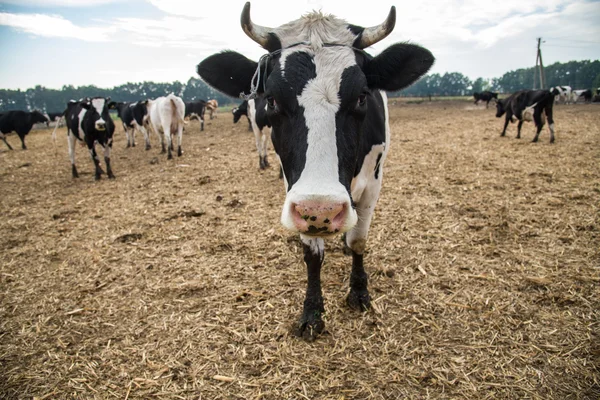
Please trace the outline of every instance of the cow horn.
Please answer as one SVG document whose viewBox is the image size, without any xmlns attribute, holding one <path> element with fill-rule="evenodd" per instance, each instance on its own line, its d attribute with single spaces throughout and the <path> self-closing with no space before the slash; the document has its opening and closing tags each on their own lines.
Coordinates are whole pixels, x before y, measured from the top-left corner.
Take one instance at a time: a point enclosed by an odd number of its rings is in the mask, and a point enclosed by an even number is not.
<svg viewBox="0 0 600 400">
<path fill-rule="evenodd" d="M 395 26 L 396 20 L 396 11 L 395 6 L 392 6 L 390 10 L 389 14 L 385 21 L 381 24 L 373 27 L 365 28 L 362 33 L 360 40 L 355 46 L 360 49 L 366 48 L 380 41 L 386 37 L 391 33 Z M 247 3 L 248 7 L 250 5 Z"/>
<path fill-rule="evenodd" d="M 246 2 L 241 15 L 241 20 L 240 20 L 242 28 L 247 35 L 253 40 L 263 47 L 267 45 L 269 37 L 269 33 L 272 29 L 267 27 L 261 26 L 253 23 L 250 17 L 250 2 Z"/>
</svg>

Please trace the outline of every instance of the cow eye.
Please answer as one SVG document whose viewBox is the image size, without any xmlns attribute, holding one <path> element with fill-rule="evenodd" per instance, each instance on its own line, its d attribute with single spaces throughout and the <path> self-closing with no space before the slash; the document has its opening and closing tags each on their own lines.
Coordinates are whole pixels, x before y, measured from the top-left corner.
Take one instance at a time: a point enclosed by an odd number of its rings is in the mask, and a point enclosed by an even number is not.
<svg viewBox="0 0 600 400">
<path fill-rule="evenodd" d="M 271 96 L 270 96 L 266 98 L 268 99 L 267 100 L 268 106 L 269 108 L 274 109 L 276 105 L 276 103 L 275 99 Z"/>
<path fill-rule="evenodd" d="M 358 106 L 361 107 L 365 106 L 367 98 L 367 95 L 363 93 L 358 98 Z"/>
</svg>

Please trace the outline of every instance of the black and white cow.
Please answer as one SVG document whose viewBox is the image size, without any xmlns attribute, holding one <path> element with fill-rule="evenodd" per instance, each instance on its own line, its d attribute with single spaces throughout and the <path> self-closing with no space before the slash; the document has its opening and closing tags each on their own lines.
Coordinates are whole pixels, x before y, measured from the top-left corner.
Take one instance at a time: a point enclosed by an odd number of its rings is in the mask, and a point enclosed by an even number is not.
<svg viewBox="0 0 600 400">
<path fill-rule="evenodd" d="M 592 90 L 590 89 L 582 89 L 580 90 L 573 90 L 572 93 L 572 101 L 573 103 L 577 103 L 580 99 L 583 99 L 585 103 L 590 103 L 592 99 Z"/>
<path fill-rule="evenodd" d="M 267 102 L 263 97 L 246 101 L 236 109 L 233 110 L 234 117 L 233 122 L 237 123 L 241 116 L 245 114 L 248 118 L 255 136 L 256 145 L 259 156 L 259 168 L 262 170 L 270 166 L 267 157 L 267 151 L 269 138 L 267 130 L 264 128 L 271 128 L 271 125 L 267 116 Z"/>
<path fill-rule="evenodd" d="M 546 118 L 548 119 L 548 124 L 550 132 L 550 143 L 554 143 L 555 137 L 553 114 L 554 97 L 557 95 L 557 89 L 549 90 L 528 90 L 518 91 L 505 99 L 497 101 L 497 110 L 496 117 L 499 118 L 506 114 L 504 126 L 501 136 L 505 136 L 507 127 L 509 122 L 519 121 L 517 138 L 521 138 L 521 128 L 524 122 L 533 120 L 537 129 L 533 142 L 537 142 Z"/>
<path fill-rule="evenodd" d="M 185 102 L 185 113 L 184 117 L 190 120 L 195 119 L 200 122 L 201 130 L 202 132 L 204 129 L 205 116 L 206 108 L 206 101 L 202 100 L 198 100 L 190 102 Z"/>
<path fill-rule="evenodd" d="M 245 115 L 248 119 L 248 130 L 252 132 L 253 131 L 252 124 L 248 116 L 248 103 L 245 99 L 244 102 L 237 107 L 236 107 L 232 109 L 232 113 L 234 118 L 233 123 L 237 123 L 241 117 L 241 116 Z"/>
<path fill-rule="evenodd" d="M 146 103 L 145 101 L 139 101 L 137 102 L 110 102 L 108 106 L 111 109 L 116 109 L 119 117 L 121 119 L 126 136 L 127 142 L 127 148 L 131 147 L 135 147 L 135 134 L 136 130 L 140 131 L 144 136 L 146 145 L 144 149 L 149 150 L 151 146 L 148 133 L 145 126 L 148 113 Z"/>
<path fill-rule="evenodd" d="M 478 104 L 479 101 L 485 101 L 486 103 L 486 109 L 488 108 L 489 104 L 490 101 L 494 99 L 497 101 L 498 99 L 498 93 L 489 91 L 484 91 L 480 93 L 476 92 L 473 94 L 474 100 L 474 104 Z"/>
<path fill-rule="evenodd" d="M 198 65 L 198 72 L 205 82 L 231 96 L 247 93 L 253 88 L 267 101 L 267 114 L 272 127 L 272 142 L 283 168 L 286 196 L 280 220 L 285 227 L 300 234 L 303 244 L 308 280 L 303 312 L 297 325 L 296 334 L 308 340 L 314 340 L 324 328 L 322 317 L 324 309 L 320 278 L 320 272 L 324 257 L 324 238 L 346 232 L 346 243 L 352 251 L 353 258 L 348 306 L 363 311 L 371 306 L 363 260 L 368 231 L 382 183 L 382 168 L 390 142 L 386 91 L 396 91 L 408 86 L 429 70 L 435 59 L 428 50 L 413 44 L 397 43 L 384 50 L 374 58 L 362 50 L 384 39 L 395 27 L 396 10 L 393 6 L 385 22 L 375 27 L 365 28 L 350 24 L 331 15 L 313 12 L 278 28 L 270 28 L 254 24 L 250 18 L 250 3 L 246 3 L 241 16 L 242 28 L 247 35 L 269 52 L 259 64 L 231 50 L 210 56 Z"/>
<path fill-rule="evenodd" d="M 29 112 L 18 110 L 4 112 L 0 117 L 0 137 L 11 151 L 13 149 L 7 141 L 5 135 L 14 131 L 18 134 L 22 144 L 22 149 L 27 149 L 24 138 L 31 130 L 35 123 L 45 123 L 49 120 L 42 113 L 36 110 Z"/>
<path fill-rule="evenodd" d="M 113 179 L 115 178 L 111 168 L 110 160 L 115 126 L 109 114 L 109 110 L 108 106 L 110 98 L 96 97 L 80 101 L 70 101 L 64 113 L 66 121 L 67 129 L 70 161 L 72 165 L 72 175 L 74 179 L 79 177 L 75 163 L 75 148 L 77 140 L 84 142 L 87 146 L 95 166 L 95 179 L 99 180 L 103 172 L 100 166 L 100 161 L 95 149 L 95 144 L 98 143 L 104 148 L 104 158 L 106 165 L 106 171 L 108 178 Z"/>
</svg>

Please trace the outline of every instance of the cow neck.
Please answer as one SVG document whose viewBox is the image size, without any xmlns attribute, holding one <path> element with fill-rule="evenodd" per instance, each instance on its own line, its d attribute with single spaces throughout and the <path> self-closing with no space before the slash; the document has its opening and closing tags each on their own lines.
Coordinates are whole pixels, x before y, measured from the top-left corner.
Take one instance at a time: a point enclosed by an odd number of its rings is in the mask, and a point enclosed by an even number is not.
<svg viewBox="0 0 600 400">
<path fill-rule="evenodd" d="M 263 85 L 266 84 L 268 69 L 268 62 L 276 56 L 280 55 L 282 51 L 298 46 L 303 45 L 310 46 L 311 42 L 298 42 L 281 49 L 262 55 L 258 62 L 257 68 L 251 80 L 251 84 L 250 93 L 246 95 L 243 91 L 240 93 L 239 97 L 247 101 L 258 97 L 258 91 L 260 86 L 261 74 L 261 64 L 265 63 L 263 74 Z M 351 46 L 343 44 L 331 43 L 323 43 L 322 47 L 348 47 L 361 53 L 366 54 L 364 50 Z"/>
</svg>

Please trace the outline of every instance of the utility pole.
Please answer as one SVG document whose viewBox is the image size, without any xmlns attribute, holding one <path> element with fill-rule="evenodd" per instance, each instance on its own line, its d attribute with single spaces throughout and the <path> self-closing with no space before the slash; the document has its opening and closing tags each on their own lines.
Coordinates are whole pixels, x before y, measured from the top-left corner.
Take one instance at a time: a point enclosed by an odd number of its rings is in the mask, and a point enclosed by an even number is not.
<svg viewBox="0 0 600 400">
<path fill-rule="evenodd" d="M 535 75 L 537 71 L 538 65 L 539 67 L 539 75 L 540 89 L 545 89 L 545 77 L 543 64 L 541 50 L 540 45 L 541 47 L 541 38 L 537 38 L 538 43 L 537 46 L 536 67 L 534 70 L 534 87 L 535 85 Z"/>
</svg>

